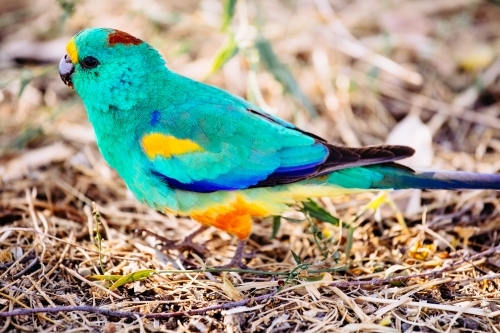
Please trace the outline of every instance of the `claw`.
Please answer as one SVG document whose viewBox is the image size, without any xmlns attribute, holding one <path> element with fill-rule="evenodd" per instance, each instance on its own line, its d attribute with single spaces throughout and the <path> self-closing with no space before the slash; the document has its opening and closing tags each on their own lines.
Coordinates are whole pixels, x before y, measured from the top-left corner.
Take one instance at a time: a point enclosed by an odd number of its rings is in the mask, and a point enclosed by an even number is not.
<svg viewBox="0 0 500 333">
<path fill-rule="evenodd" d="M 206 247 L 204 245 L 195 243 L 190 240 L 192 239 L 184 239 L 183 241 L 175 242 L 172 244 L 162 244 L 162 248 L 165 249 L 184 251 L 186 251 L 186 250 L 195 252 L 199 254 L 203 254 L 207 252 L 208 251 Z"/>
<path fill-rule="evenodd" d="M 181 251 L 190 250 L 199 254 L 203 254 L 207 252 L 207 248 L 203 245 L 193 242 L 193 238 L 199 234 L 209 228 L 205 226 L 201 226 L 201 227 L 185 237 L 183 241 L 174 241 L 166 238 L 150 231 L 145 229 L 140 229 L 135 232 L 140 233 L 144 233 L 154 237 L 162 243 L 161 245 L 162 249 L 177 250 Z"/>
</svg>

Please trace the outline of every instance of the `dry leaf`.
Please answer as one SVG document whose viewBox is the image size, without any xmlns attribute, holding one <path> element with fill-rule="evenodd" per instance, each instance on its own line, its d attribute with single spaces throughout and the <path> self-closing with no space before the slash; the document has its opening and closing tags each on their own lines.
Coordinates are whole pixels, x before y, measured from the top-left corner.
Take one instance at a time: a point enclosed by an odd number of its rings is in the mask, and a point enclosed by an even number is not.
<svg viewBox="0 0 500 333">
<path fill-rule="evenodd" d="M 415 149 L 415 154 L 411 157 L 397 162 L 412 167 L 429 167 L 431 166 L 434 153 L 432 146 L 432 134 L 429 128 L 421 120 L 417 114 L 410 114 L 406 117 L 395 126 L 387 137 L 386 143 L 392 145 L 401 145 L 408 146 Z"/>
<path fill-rule="evenodd" d="M 412 167 L 431 167 L 433 157 L 432 138 L 432 134 L 429 128 L 421 120 L 417 114 L 411 113 L 396 125 L 386 139 L 386 144 L 399 145 L 403 145 L 411 147 L 415 149 L 415 154 L 411 157 L 397 162 Z M 409 200 L 400 208 L 408 216 L 415 214 L 421 210 L 421 190 L 409 190 Z"/>
<path fill-rule="evenodd" d="M 234 301 L 238 301 L 243 299 L 243 297 L 240 292 L 236 289 L 229 279 L 224 274 L 223 277 L 223 283 L 221 288 L 226 295 L 232 300 Z"/>
</svg>

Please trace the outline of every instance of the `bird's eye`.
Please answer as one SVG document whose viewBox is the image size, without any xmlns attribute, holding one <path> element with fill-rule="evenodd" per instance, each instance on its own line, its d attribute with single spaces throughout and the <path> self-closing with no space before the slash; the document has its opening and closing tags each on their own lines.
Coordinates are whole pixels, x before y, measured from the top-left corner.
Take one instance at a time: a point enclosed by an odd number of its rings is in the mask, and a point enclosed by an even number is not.
<svg viewBox="0 0 500 333">
<path fill-rule="evenodd" d="M 82 66 L 89 69 L 94 68 L 99 64 L 98 60 L 95 58 L 91 56 L 88 56 L 84 58 L 82 62 Z"/>
</svg>

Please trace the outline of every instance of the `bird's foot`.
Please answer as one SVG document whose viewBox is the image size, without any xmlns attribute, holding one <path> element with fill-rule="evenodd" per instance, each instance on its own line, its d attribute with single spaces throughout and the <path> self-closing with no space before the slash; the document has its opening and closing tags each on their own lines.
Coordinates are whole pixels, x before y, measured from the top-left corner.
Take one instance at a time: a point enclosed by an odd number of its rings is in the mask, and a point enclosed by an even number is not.
<svg viewBox="0 0 500 333">
<path fill-rule="evenodd" d="M 221 266 L 217 266 L 216 268 L 233 268 L 248 269 L 249 267 L 244 263 L 244 259 L 247 258 L 253 258 L 257 255 L 256 254 L 255 252 L 246 253 L 244 250 L 245 247 L 247 242 L 246 240 L 239 240 L 237 246 L 235 253 L 233 257 L 229 263 Z"/>
<path fill-rule="evenodd" d="M 162 249 L 183 251 L 187 250 L 195 252 L 199 254 L 203 254 L 207 252 L 207 248 L 203 245 L 193 242 L 193 238 L 208 228 L 207 226 L 202 226 L 187 236 L 182 241 L 176 240 L 171 240 L 145 229 L 140 229 L 136 232 L 146 234 L 154 237 L 161 242 Z"/>
<path fill-rule="evenodd" d="M 196 243 L 192 241 L 193 240 L 189 238 L 185 238 L 183 241 L 179 241 L 174 243 L 174 244 L 163 245 L 162 247 L 165 249 L 172 249 L 182 251 L 188 250 L 189 251 L 195 252 L 198 254 L 203 254 L 207 252 L 208 250 L 205 245 Z"/>
</svg>

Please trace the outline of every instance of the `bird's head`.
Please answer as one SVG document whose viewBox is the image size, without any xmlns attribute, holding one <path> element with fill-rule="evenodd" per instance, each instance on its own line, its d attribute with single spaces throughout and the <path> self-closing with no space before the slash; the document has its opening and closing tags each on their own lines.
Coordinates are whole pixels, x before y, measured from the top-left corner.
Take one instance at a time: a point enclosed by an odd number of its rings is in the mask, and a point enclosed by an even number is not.
<svg viewBox="0 0 500 333">
<path fill-rule="evenodd" d="M 141 40 L 127 33 L 118 30 L 105 28 L 92 28 L 80 31 L 69 42 L 66 47 L 67 54 L 60 60 L 59 71 L 61 78 L 66 85 L 75 89 L 82 99 L 87 108 L 99 108 L 103 111 L 115 108 L 123 110 L 130 109 L 137 103 L 139 98 L 146 97 L 148 88 L 144 83 L 151 81 L 160 68 L 164 68 L 164 61 L 156 50 Z"/>
</svg>

